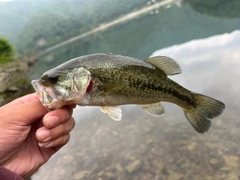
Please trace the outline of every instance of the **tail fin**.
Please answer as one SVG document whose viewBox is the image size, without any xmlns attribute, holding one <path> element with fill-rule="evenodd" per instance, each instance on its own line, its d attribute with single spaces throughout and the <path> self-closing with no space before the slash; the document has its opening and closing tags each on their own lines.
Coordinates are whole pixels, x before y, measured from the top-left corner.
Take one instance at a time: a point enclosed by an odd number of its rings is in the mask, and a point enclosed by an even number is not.
<svg viewBox="0 0 240 180">
<path fill-rule="evenodd" d="M 194 92 L 195 99 L 197 104 L 195 108 L 188 110 L 184 110 L 185 115 L 195 130 L 200 133 L 203 133 L 208 131 L 211 125 L 211 121 L 210 120 L 214 118 L 219 116 L 223 111 L 225 109 L 225 105 L 221 102 L 212 98 L 199 94 L 195 94 Z"/>
</svg>

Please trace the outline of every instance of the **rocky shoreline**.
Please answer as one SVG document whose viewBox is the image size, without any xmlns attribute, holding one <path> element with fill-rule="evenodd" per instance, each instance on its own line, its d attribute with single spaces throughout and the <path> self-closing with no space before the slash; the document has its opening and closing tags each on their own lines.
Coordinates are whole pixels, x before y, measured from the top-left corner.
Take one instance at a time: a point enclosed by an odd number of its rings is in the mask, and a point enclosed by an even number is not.
<svg viewBox="0 0 240 180">
<path fill-rule="evenodd" d="M 8 63 L 9 64 L 1 64 L 0 69 L 0 106 L 2 106 L 7 103 L 20 96 L 24 95 L 33 91 L 33 89 L 27 76 L 29 69 L 36 63 L 37 59 L 31 56 L 25 56 L 21 58 L 20 58 Z"/>
</svg>

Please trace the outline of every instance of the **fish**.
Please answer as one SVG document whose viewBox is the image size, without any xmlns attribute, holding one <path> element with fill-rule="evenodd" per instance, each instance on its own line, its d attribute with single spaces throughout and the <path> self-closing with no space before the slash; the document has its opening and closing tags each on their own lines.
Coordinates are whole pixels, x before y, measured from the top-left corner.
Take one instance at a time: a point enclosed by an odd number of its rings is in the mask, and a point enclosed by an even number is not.
<svg viewBox="0 0 240 180">
<path fill-rule="evenodd" d="M 101 53 L 97 53 L 78 57 L 68 61 L 56 67 L 45 72 L 40 78 L 31 82 L 36 91 L 41 102 L 48 110 L 58 109 L 66 105 L 75 104 L 82 106 L 100 106 L 101 111 L 108 114 L 113 120 L 120 121 L 122 118 L 122 111 L 119 107 L 120 105 L 135 104 L 139 106 L 152 116 L 158 117 L 164 114 L 165 111 L 160 102 L 166 102 L 173 103 L 181 107 L 186 117 L 194 129 L 199 133 L 203 133 L 208 131 L 211 125 L 211 120 L 221 115 L 225 108 L 224 103 L 213 98 L 188 90 L 169 78 L 167 77 L 181 73 L 181 68 L 177 62 L 170 57 L 162 56 L 157 56 L 140 60 L 140 59 L 120 55 Z"/>
</svg>

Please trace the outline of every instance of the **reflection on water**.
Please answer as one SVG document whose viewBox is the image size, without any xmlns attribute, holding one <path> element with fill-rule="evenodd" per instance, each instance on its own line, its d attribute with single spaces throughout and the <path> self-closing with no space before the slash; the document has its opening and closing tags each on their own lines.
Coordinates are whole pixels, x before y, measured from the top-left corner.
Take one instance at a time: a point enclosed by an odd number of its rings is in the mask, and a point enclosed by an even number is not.
<svg viewBox="0 0 240 180">
<path fill-rule="evenodd" d="M 184 86 L 194 91 L 200 91 L 204 93 L 209 93 L 210 96 L 214 96 L 224 101 L 228 101 L 233 92 L 235 95 L 240 88 L 237 77 L 240 77 L 240 69 L 239 71 L 240 63 L 240 54 L 239 50 L 240 46 L 240 31 L 235 31 L 230 34 L 217 35 L 215 36 L 200 40 L 194 40 L 180 45 L 176 45 L 169 48 L 162 49 L 153 53 L 152 56 L 160 55 L 164 55 L 169 56 L 177 60 L 182 68 L 183 73 L 179 76 L 173 76 L 172 78 Z M 221 94 L 225 94 L 221 98 Z"/>
<path fill-rule="evenodd" d="M 33 180 L 44 179 L 72 179 L 103 180 L 107 179 L 132 180 L 170 180 L 191 179 L 195 180 L 210 179 L 226 179 L 236 180 L 240 178 L 240 124 L 239 99 L 240 57 L 240 31 L 236 31 L 230 34 L 225 34 L 199 40 L 190 41 L 186 43 L 159 50 L 153 53 L 153 55 L 166 55 L 176 59 L 182 68 L 183 72 L 182 74 L 170 77 L 185 87 L 193 91 L 211 96 L 222 101 L 227 105 L 223 115 L 213 120 L 211 128 L 209 132 L 202 135 L 195 132 L 184 116 L 180 108 L 174 105 L 165 103 L 166 115 L 160 118 L 155 118 L 149 115 L 136 106 L 123 106 L 123 120 L 119 122 L 112 121 L 107 115 L 100 112 L 99 108 L 81 107 L 77 107 L 73 114 L 78 123 L 72 132 L 70 142 L 33 176 Z"/>
<path fill-rule="evenodd" d="M 40 60 L 31 71 L 31 78 L 33 79 L 38 78 L 44 72 L 70 59 L 84 55 L 102 52 L 125 55 L 138 58 L 145 58 L 151 55 L 153 51 L 174 45 L 190 41 L 193 39 L 201 39 L 218 34 L 229 33 L 239 28 L 240 20 L 239 18 L 235 18 L 231 19 L 214 17 L 205 14 L 201 14 L 193 10 L 189 4 L 184 3 L 180 6 L 173 4 L 168 8 L 161 8 L 157 14 L 145 14 L 133 20 L 127 22 L 123 24 L 119 24 L 101 33 L 93 34 L 65 46 L 63 46 L 51 52 L 40 58 Z"/>
</svg>

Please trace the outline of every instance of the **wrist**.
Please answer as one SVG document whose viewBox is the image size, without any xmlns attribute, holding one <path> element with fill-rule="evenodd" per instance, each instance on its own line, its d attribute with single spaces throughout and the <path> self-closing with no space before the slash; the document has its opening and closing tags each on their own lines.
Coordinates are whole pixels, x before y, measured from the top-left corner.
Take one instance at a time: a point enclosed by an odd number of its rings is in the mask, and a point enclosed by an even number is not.
<svg viewBox="0 0 240 180">
<path fill-rule="evenodd" d="M 0 179 L 9 180 L 13 180 L 11 179 L 18 180 L 23 180 L 23 178 L 15 173 L 4 167 L 0 166 Z"/>
</svg>

